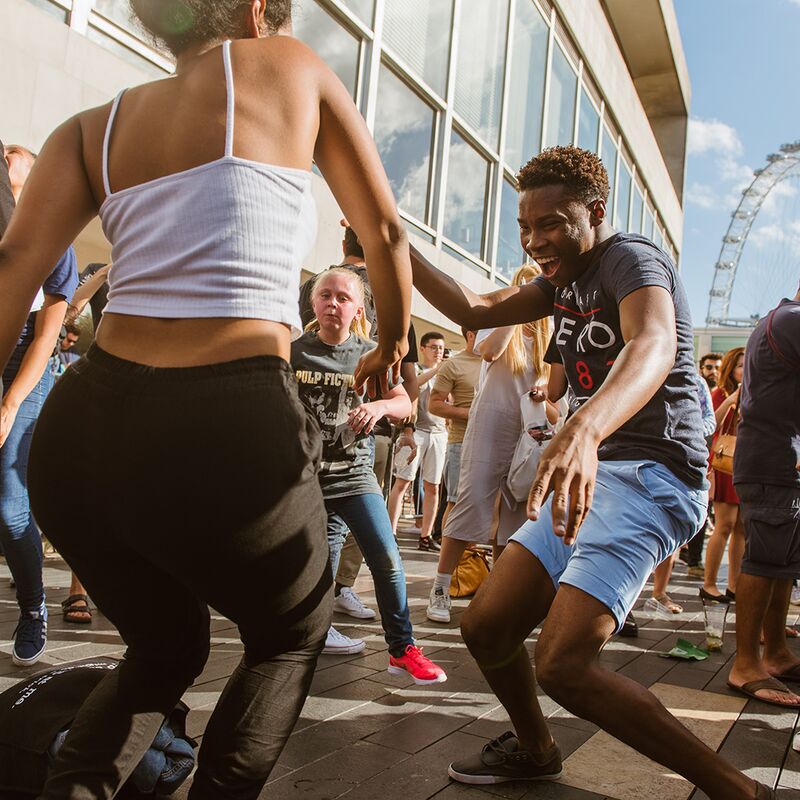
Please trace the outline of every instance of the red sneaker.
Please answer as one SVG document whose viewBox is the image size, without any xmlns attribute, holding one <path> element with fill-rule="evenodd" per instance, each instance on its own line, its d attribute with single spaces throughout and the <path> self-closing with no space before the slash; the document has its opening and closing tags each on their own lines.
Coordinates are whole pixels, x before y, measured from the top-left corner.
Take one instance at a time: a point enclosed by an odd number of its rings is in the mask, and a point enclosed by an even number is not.
<svg viewBox="0 0 800 800">
<path fill-rule="evenodd" d="M 399 657 L 390 656 L 388 672 L 394 675 L 410 674 L 413 678 L 415 683 L 421 685 L 445 682 L 447 677 L 443 669 L 424 656 L 421 648 L 414 645 L 408 645 L 403 655 Z"/>
</svg>

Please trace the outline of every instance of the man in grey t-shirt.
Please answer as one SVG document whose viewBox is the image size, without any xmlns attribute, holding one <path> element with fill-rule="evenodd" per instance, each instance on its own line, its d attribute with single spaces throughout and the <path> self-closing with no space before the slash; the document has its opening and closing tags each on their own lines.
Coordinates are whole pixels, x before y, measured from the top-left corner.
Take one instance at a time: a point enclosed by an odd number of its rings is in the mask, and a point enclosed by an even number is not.
<svg viewBox="0 0 800 800">
<path fill-rule="evenodd" d="M 421 341 L 421 353 L 422 365 L 418 371 L 419 394 L 414 434 L 416 445 L 415 453 L 409 448 L 399 447 L 395 456 L 394 467 L 395 482 L 389 497 L 388 509 L 395 536 L 405 492 L 421 466 L 424 493 L 423 504 L 423 515 L 420 533 L 420 542 L 430 542 L 439 499 L 439 491 L 446 458 L 448 434 L 445 420 L 430 413 L 428 407 L 431 383 L 438 371 L 444 357 L 445 341 L 441 333 L 433 331 L 423 335 Z"/>
</svg>

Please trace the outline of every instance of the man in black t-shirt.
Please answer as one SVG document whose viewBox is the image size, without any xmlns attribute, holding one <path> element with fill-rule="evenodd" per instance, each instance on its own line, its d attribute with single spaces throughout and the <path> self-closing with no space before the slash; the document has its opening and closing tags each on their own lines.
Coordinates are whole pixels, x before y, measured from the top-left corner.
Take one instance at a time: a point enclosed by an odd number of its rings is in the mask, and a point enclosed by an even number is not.
<svg viewBox="0 0 800 800">
<path fill-rule="evenodd" d="M 528 503 L 529 520 L 514 536 L 462 618 L 462 634 L 479 667 L 508 712 L 516 728 L 488 744 L 482 752 L 449 765 L 450 777 L 468 783 L 555 779 L 561 774 L 561 758 L 536 697 L 536 680 L 553 700 L 574 714 L 591 720 L 630 746 L 697 784 L 713 800 L 749 800 L 774 797 L 699 741 L 642 686 L 598 664 L 598 654 L 622 623 L 654 568 L 694 535 L 704 519 L 707 499 L 706 451 L 694 374 L 693 332 L 686 295 L 671 258 L 643 236 L 615 233 L 605 216 L 609 188 L 607 172 L 596 154 L 574 147 L 553 147 L 535 157 L 519 171 L 519 227 L 523 249 L 542 268 L 542 276 L 531 283 L 480 296 L 434 268 L 420 253 L 412 249 L 413 285 L 444 314 L 468 329 L 485 329 L 554 316 L 556 343 L 577 408 L 543 453 Z M 534 676 L 525 638 L 540 624 Z"/>
<path fill-rule="evenodd" d="M 800 289 L 792 300 L 785 299 L 756 326 L 747 344 L 741 393 L 740 414 L 734 463 L 734 479 L 745 528 L 746 546 L 741 575 L 737 584 L 737 655 L 729 677 L 729 686 L 759 699 L 797 709 L 800 704 L 800 695 L 789 690 L 780 680 L 797 681 L 800 677 L 800 661 L 786 646 L 785 625 L 793 581 L 800 577 Z M 763 629 L 765 640 L 763 656 L 758 643 Z"/>
</svg>

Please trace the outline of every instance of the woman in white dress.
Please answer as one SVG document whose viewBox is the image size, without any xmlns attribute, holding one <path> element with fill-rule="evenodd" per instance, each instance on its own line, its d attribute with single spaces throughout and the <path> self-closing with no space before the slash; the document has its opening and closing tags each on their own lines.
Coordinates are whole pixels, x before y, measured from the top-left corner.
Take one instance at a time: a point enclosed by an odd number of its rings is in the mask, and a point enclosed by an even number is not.
<svg viewBox="0 0 800 800">
<path fill-rule="evenodd" d="M 494 538 L 494 557 L 498 558 L 509 538 L 527 520 L 525 503 L 511 504 L 500 496 L 521 430 L 520 397 L 536 386 L 547 382 L 549 368 L 544 361 L 550 334 L 549 321 L 542 320 L 532 323 L 480 331 L 476 338 L 475 350 L 484 360 L 479 386 L 471 408 L 462 451 L 461 470 L 457 500 L 445 524 L 437 573 L 426 616 L 433 621 L 450 622 L 449 587 L 453 572 L 467 546 L 472 543 L 487 543 Z M 541 272 L 536 265 L 524 265 L 518 269 L 512 281 L 515 286 L 527 283 Z"/>
</svg>

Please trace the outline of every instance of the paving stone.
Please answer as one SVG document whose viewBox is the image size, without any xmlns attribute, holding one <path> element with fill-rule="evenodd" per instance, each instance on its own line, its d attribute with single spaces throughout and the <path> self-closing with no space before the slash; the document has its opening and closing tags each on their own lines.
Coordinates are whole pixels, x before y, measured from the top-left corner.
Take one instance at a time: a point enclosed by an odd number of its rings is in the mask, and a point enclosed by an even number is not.
<svg viewBox="0 0 800 800">
<path fill-rule="evenodd" d="M 305 800 L 326 800 L 339 797 L 355 788 L 373 776 L 390 768 L 399 761 L 404 759 L 404 755 L 397 751 L 364 741 L 357 741 L 351 745 L 297 770 L 292 771 L 270 782 L 262 794 L 262 798 L 280 798 L 280 800 L 294 800 L 299 797 Z"/>
</svg>

